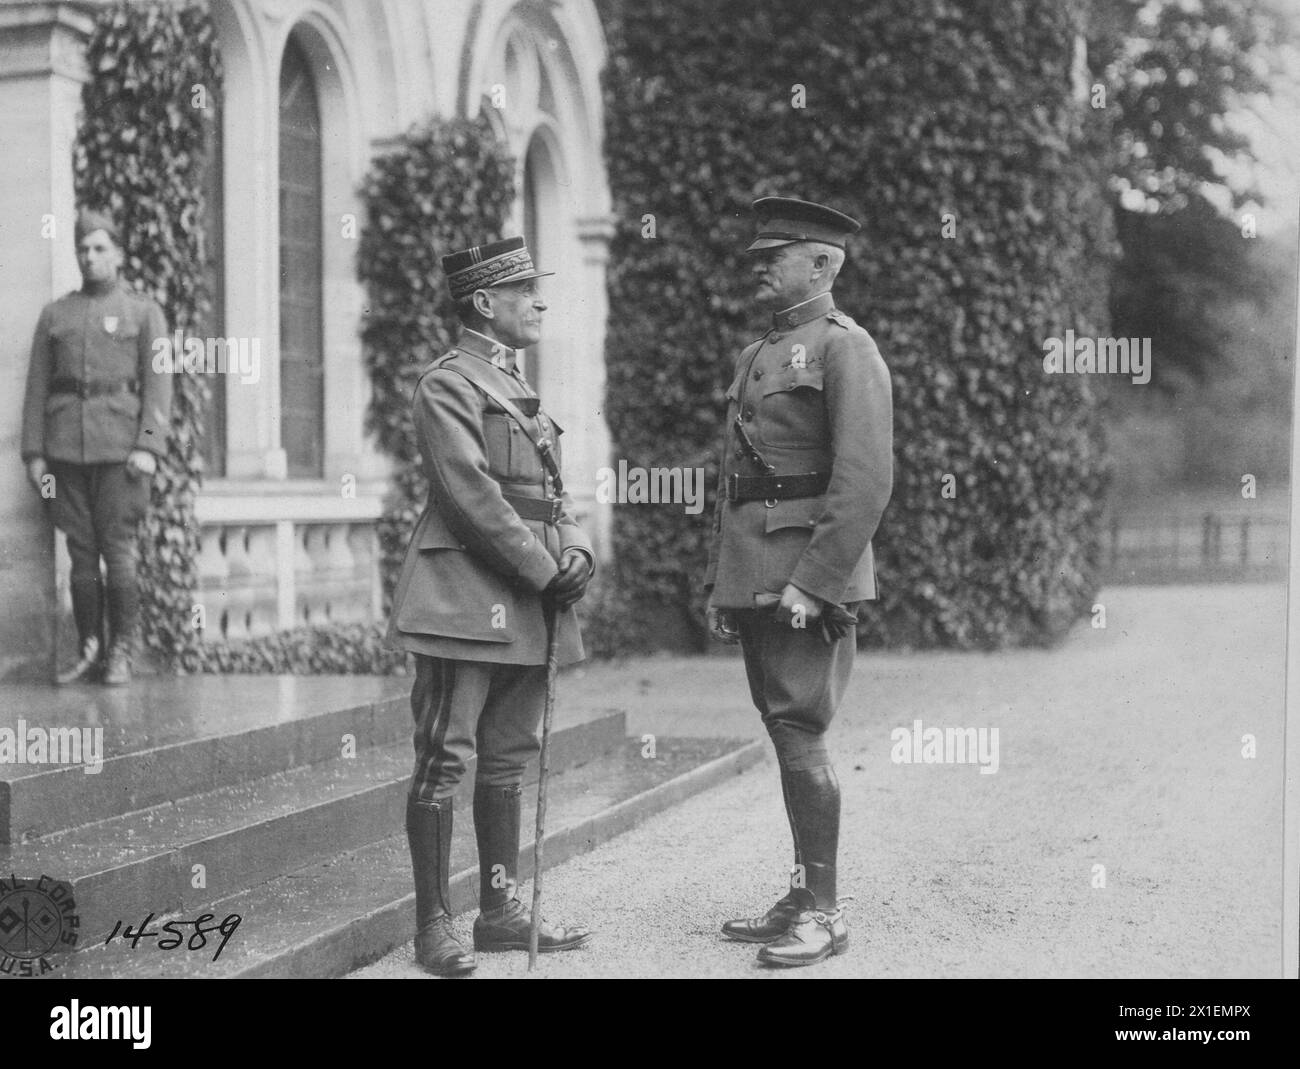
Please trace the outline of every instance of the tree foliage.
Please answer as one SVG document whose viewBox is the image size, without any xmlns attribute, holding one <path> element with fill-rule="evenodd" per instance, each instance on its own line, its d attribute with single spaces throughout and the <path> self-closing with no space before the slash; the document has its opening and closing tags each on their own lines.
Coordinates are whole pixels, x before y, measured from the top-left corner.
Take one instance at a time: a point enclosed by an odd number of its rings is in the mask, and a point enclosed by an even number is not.
<svg viewBox="0 0 1300 1069">
<path fill-rule="evenodd" d="M 1276 297 L 1272 280 L 1255 268 L 1260 259 L 1251 254 L 1252 226 L 1239 213 L 1262 200 L 1253 169 L 1253 146 L 1239 117 L 1255 98 L 1270 91 L 1277 68 L 1277 46 L 1289 33 L 1282 8 L 1251 0 L 1097 0 L 1089 53 L 1093 75 L 1105 92 L 1105 112 L 1113 133 L 1107 143 L 1107 164 L 1123 254 L 1115 275 L 1111 312 L 1118 335 L 1152 338 L 1155 388 L 1174 395 L 1231 366 L 1235 339 L 1226 310 L 1238 301 L 1251 301 L 1261 309 Z"/>
<path fill-rule="evenodd" d="M 894 385 L 896 488 L 877 538 L 882 594 L 867 623 L 877 643 L 992 647 L 1052 640 L 1092 604 L 1098 558 L 1098 521 L 1106 476 L 1092 390 L 1085 378 L 1043 375 L 1043 340 L 1066 330 L 1105 334 L 1107 280 L 1114 244 L 1099 157 L 1105 123 L 1075 95 L 1072 77 L 1081 13 L 1053 0 L 886 0 L 794 6 L 775 0 L 603 0 L 611 54 L 606 76 L 607 156 L 617 215 L 610 269 L 607 409 L 617 457 L 638 466 L 706 465 L 713 486 L 727 386 L 740 348 L 764 329 L 741 253 L 753 233 L 749 202 L 764 194 L 795 195 L 836 205 L 864 220 L 836 289 L 838 304 L 873 333 L 891 370 Z M 698 623 L 711 503 L 699 518 L 662 508 L 616 506 L 614 527 L 621 579 L 637 607 L 686 611 Z M 957 496 L 941 496 L 947 474 Z"/>
</svg>

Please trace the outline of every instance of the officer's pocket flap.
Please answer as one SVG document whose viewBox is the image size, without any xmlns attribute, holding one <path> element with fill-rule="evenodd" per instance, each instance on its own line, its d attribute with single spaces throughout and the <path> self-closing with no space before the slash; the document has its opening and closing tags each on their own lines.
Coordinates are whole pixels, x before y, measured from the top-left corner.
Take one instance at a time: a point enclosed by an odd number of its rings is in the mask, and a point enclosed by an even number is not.
<svg viewBox="0 0 1300 1069">
<path fill-rule="evenodd" d="M 811 531 L 824 509 L 824 497 L 812 497 L 781 500 L 766 510 L 766 521 L 765 528 L 767 532 L 788 528 L 801 528 Z"/>
<path fill-rule="evenodd" d="M 799 367 L 789 366 L 779 370 L 765 381 L 762 390 L 763 396 L 781 392 L 787 392 L 804 386 L 821 392 L 824 387 L 824 369 L 819 366 Z"/>
<path fill-rule="evenodd" d="M 448 549 L 463 550 L 466 546 L 439 520 L 432 522 L 426 522 L 418 533 L 416 545 L 420 550 L 435 549 Z"/>
<path fill-rule="evenodd" d="M 432 548 L 422 554 L 409 576 L 395 621 L 398 629 L 405 632 L 485 642 L 508 643 L 514 641 L 517 606 L 512 593 L 505 581 L 458 548 Z"/>
</svg>

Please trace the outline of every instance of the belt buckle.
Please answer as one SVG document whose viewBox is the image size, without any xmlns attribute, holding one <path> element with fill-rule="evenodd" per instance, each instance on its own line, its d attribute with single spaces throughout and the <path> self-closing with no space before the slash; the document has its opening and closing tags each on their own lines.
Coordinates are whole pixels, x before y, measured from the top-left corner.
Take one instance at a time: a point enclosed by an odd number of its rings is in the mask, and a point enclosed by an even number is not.
<svg viewBox="0 0 1300 1069">
<path fill-rule="evenodd" d="M 725 496 L 728 501 L 734 501 L 738 500 L 738 488 L 739 473 L 733 472 L 727 476 L 725 487 Z"/>
<path fill-rule="evenodd" d="M 554 498 L 549 501 L 551 507 L 550 514 L 548 521 L 552 526 L 558 524 L 562 511 L 562 500 L 559 498 Z"/>
</svg>

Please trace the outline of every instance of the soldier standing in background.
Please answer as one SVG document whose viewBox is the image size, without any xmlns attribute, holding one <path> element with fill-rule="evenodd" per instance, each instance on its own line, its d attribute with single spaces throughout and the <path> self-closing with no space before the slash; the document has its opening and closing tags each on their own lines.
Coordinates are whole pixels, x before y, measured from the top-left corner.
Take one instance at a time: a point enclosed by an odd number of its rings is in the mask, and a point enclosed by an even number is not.
<svg viewBox="0 0 1300 1069">
<path fill-rule="evenodd" d="M 790 890 L 762 917 L 729 921 L 722 928 L 728 938 L 763 944 L 758 961 L 771 966 L 805 966 L 846 950 L 849 936 L 835 886 L 841 796 L 824 738 L 847 684 L 855 652 L 857 603 L 877 597 L 871 541 L 892 492 L 892 399 L 889 373 L 870 335 L 836 307 L 830 290 L 844 259 L 845 240 L 860 224 L 836 210 L 801 200 L 770 197 L 754 202 L 761 229 L 749 248 L 758 285 L 756 300 L 773 314 L 770 330 L 740 354 L 731 388 L 706 583 L 710 631 L 722 641 L 742 644 L 750 692 L 776 750 L 796 860 Z"/>
<path fill-rule="evenodd" d="M 47 497 L 51 519 L 66 535 L 71 564 L 70 589 L 81 659 L 57 678 L 60 683 L 99 680 L 109 685 L 129 684 L 140 613 L 137 574 L 137 524 L 149 505 L 151 479 L 167 446 L 172 388 L 171 375 L 152 372 L 153 343 L 168 334 L 163 312 L 154 301 L 132 290 L 118 276 L 123 257 L 118 230 L 106 214 L 84 210 L 77 218 L 74 235 L 83 287 L 45 306 L 37 323 L 27 378 L 21 450 L 30 482 Z M 101 575 L 101 556 L 108 572 L 106 588 Z M 108 642 L 104 633 L 104 602 L 107 606 Z"/>
</svg>

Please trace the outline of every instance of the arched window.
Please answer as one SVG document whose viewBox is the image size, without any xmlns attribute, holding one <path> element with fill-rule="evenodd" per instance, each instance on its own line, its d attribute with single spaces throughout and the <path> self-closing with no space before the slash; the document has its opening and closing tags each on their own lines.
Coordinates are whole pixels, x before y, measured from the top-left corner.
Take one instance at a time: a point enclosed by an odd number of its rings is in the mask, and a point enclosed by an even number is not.
<svg viewBox="0 0 1300 1069">
<path fill-rule="evenodd" d="M 324 457 L 322 282 L 322 158 L 320 110 L 316 88 L 305 54 L 297 42 L 291 37 L 282 58 L 279 101 L 280 396 L 281 404 L 280 441 L 286 453 L 288 475 L 292 478 L 322 477 Z"/>
</svg>

